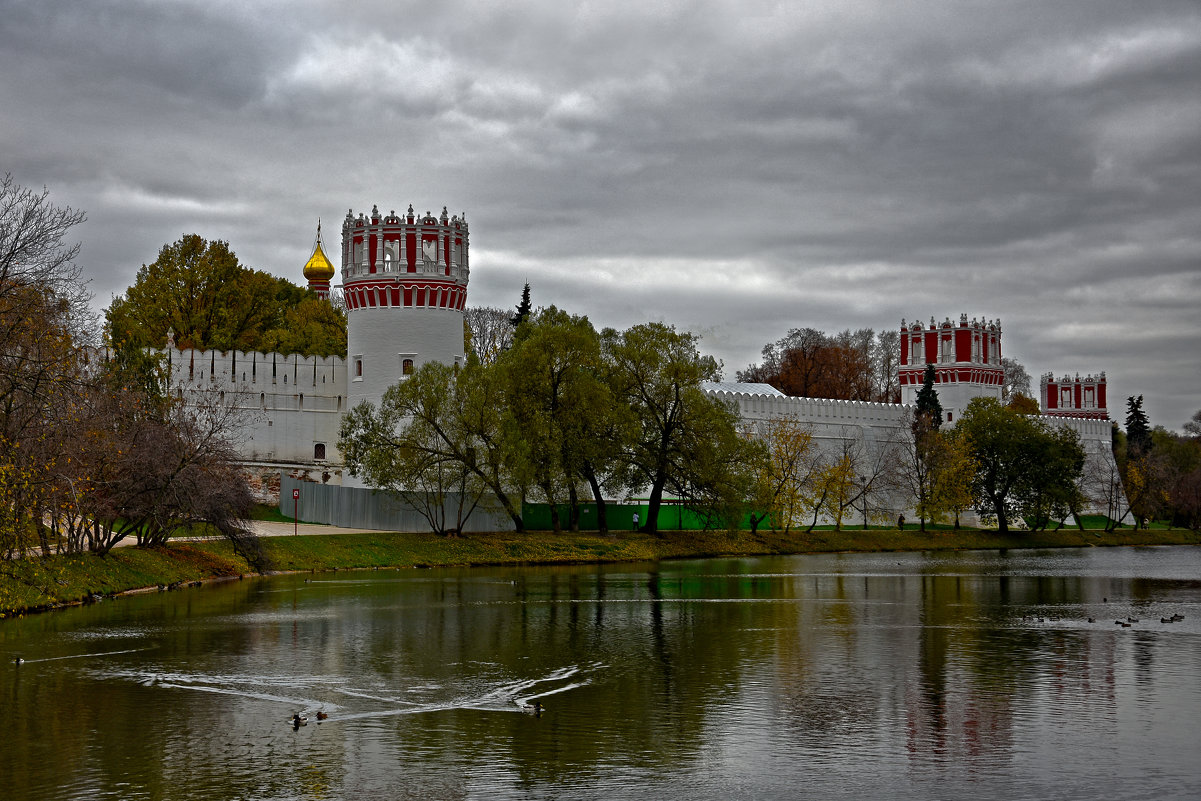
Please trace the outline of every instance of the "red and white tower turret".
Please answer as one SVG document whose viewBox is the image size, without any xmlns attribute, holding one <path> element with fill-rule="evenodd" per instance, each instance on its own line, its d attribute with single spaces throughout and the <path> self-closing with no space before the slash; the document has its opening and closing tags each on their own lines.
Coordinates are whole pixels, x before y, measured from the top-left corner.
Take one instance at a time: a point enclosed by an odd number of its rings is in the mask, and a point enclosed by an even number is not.
<svg viewBox="0 0 1201 801">
<path fill-rule="evenodd" d="M 913 404 L 922 385 L 927 363 L 935 366 L 936 388 L 946 421 L 953 422 L 960 416 L 970 400 L 976 397 L 992 397 L 1000 401 L 1004 377 L 1000 351 L 1001 321 L 968 320 L 966 314 L 962 314 L 957 325 L 948 318 L 938 325 L 932 317 L 928 327 L 916 321 L 910 324 L 901 322 L 899 379 L 902 404 Z"/>
<path fill-rule="evenodd" d="M 348 399 L 351 409 L 364 399 L 378 404 L 385 390 L 426 362 L 457 363 L 463 361 L 465 350 L 463 315 L 469 277 L 468 226 L 464 216 L 449 217 L 444 207 L 439 218 L 429 213 L 417 217 L 411 205 L 404 216 L 381 214 L 376 206 L 369 215 L 348 213 L 342 227 L 342 282 L 348 317 Z"/>
<path fill-rule="evenodd" d="M 1041 407 L 1044 415 L 1060 417 L 1077 417 L 1091 419 L 1108 420 L 1106 392 L 1106 375 L 1102 371 L 1098 376 L 1088 375 L 1082 379 L 1078 373 L 1073 376 L 1066 375 L 1056 380 L 1052 372 L 1044 374 L 1041 378 L 1040 385 Z"/>
</svg>

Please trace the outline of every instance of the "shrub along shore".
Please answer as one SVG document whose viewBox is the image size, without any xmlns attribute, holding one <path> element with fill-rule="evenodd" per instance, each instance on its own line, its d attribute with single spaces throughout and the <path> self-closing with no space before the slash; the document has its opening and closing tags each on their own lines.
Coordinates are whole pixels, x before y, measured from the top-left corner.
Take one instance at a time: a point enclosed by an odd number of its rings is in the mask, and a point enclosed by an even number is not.
<svg viewBox="0 0 1201 801">
<path fill-rule="evenodd" d="M 701 531 L 667 532 L 655 536 L 626 531 L 607 536 L 586 532 L 546 532 L 470 534 L 450 539 L 429 534 L 376 532 L 359 534 L 267 537 L 261 540 L 275 572 L 310 572 L 357 569 L 538 564 L 577 564 L 649 561 L 666 559 L 818 553 L 1174 545 L 1201 545 L 1201 533 L 1183 529 L 1115 530 L 1012 531 L 1003 535 L 994 531 L 970 529 L 900 530 L 893 528 L 822 530 L 805 533 Z M 205 581 L 244 577 L 254 572 L 223 540 L 171 544 L 157 548 L 119 548 L 102 557 L 83 553 L 0 563 L 0 617 L 88 602 L 129 592 L 176 588 Z"/>
</svg>

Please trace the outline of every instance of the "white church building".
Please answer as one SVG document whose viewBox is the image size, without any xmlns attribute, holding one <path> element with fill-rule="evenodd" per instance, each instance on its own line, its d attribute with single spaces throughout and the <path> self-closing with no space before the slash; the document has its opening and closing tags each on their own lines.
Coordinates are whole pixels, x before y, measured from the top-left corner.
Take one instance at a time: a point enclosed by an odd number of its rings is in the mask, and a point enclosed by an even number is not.
<svg viewBox="0 0 1201 801">
<path fill-rule="evenodd" d="M 295 508 L 302 520 L 371 528 L 425 530 L 424 519 L 400 510 L 383 495 L 362 487 L 344 471 L 337 443 L 342 415 L 365 400 L 378 404 L 386 390 L 425 362 L 460 363 L 464 360 L 464 311 L 470 274 L 468 225 L 465 216 L 415 214 L 411 204 L 405 214 L 349 211 L 343 221 L 340 253 L 342 289 L 348 316 L 348 357 L 318 357 L 259 352 L 178 350 L 169 339 L 166 352 L 171 390 L 183 399 L 194 393 L 215 393 L 246 411 L 238 448 L 261 499 L 279 499 L 281 509 L 290 515 Z M 954 424 L 972 397 L 1002 398 L 1001 323 L 960 317 L 958 322 L 901 323 L 900 404 L 789 397 L 764 384 L 717 383 L 705 385 L 708 394 L 734 404 L 745 423 L 790 416 L 810 426 L 822 448 L 835 448 L 853 438 L 871 451 L 894 439 L 905 424 L 928 362 L 935 365 L 939 397 L 948 423 Z M 1112 461 L 1108 417 L 1097 413 L 1094 393 L 1089 415 L 1072 416 L 1067 392 L 1048 421 L 1077 430 L 1091 459 Z M 316 243 L 303 272 L 310 288 L 327 299 L 336 270 L 325 252 L 319 229 Z M 511 529 L 511 521 L 498 510 L 476 510 L 468 530 Z"/>
</svg>

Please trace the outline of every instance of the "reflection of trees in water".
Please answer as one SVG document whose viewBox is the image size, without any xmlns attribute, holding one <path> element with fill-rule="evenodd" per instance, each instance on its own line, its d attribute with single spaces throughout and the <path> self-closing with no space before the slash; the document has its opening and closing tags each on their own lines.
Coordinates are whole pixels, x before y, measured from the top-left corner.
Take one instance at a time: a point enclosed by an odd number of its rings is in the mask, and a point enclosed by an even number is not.
<svg viewBox="0 0 1201 801">
<path fill-rule="evenodd" d="M 816 735 L 831 739 L 828 745 L 834 745 L 832 738 L 844 737 L 858 741 L 865 732 L 870 732 L 878 728 L 880 711 L 877 705 L 877 698 L 868 690 L 873 684 L 866 676 L 846 675 L 840 692 L 833 686 L 801 685 L 783 699 L 780 706 L 787 726 L 799 735 L 809 736 Z"/>
<path fill-rule="evenodd" d="M 816 749 L 836 748 L 848 741 L 862 743 L 863 734 L 877 729 L 890 691 L 877 672 L 890 658 L 896 643 L 891 641 L 896 630 L 880 627 L 882 606 L 872 604 L 893 597 L 898 589 L 897 581 L 881 578 L 834 576 L 815 576 L 789 583 L 799 603 L 777 605 L 775 616 L 774 690 L 781 723 L 792 737 L 800 738 Z"/>
<path fill-rule="evenodd" d="M 126 779 L 166 798 L 182 787 L 254 788 L 264 796 L 372 796 L 384 781 L 397 797 L 463 797 L 479 788 L 472 777 L 504 775 L 526 787 L 578 785 L 622 771 L 657 776 L 703 771 L 727 743 L 752 748 L 760 737 L 840 759 L 853 749 L 882 748 L 907 761 L 913 775 L 944 782 L 1014 757 L 1015 741 L 1067 720 L 1100 730 L 1115 724 L 1115 671 L 1142 683 L 1153 669 L 1163 634 L 1081 627 L 1051 622 L 1051 614 L 1074 615 L 1105 592 L 1141 603 L 1166 596 L 1180 582 L 1144 583 L 992 573 L 993 567 L 964 571 L 943 555 L 941 563 L 914 572 L 912 562 L 828 557 L 803 576 L 754 572 L 779 561 L 728 560 L 639 566 L 413 571 L 238 582 L 226 587 L 138 598 L 4 625 L 15 634 L 57 630 L 76 614 L 104 629 L 106 652 L 153 632 L 154 650 L 128 659 L 152 671 L 185 669 L 226 690 L 268 692 L 274 676 L 277 694 L 340 704 L 332 720 L 292 731 L 285 720 L 295 710 L 270 700 L 88 678 L 76 662 L 69 671 L 28 664 L 2 687 L 15 714 L 0 748 L 0 773 L 10 776 L 10 797 L 46 797 L 15 764 L 36 764 L 51 742 L 64 784 L 101 787 L 115 796 Z M 550 711 L 538 719 L 521 714 L 502 697 L 485 709 L 467 708 L 472 700 L 511 687 L 514 695 L 540 698 Z M 351 722 L 337 719 L 356 710 L 384 716 Z M 1023 613 L 1045 615 L 1047 624 L 1021 623 Z M 430 709 L 402 715 L 408 702 Z"/>
<path fill-rule="evenodd" d="M 711 563 L 694 569 L 675 564 L 670 574 L 627 567 L 599 569 L 588 575 L 575 568 L 531 568 L 515 573 L 512 581 L 483 582 L 479 571 L 467 571 L 423 591 L 439 603 L 404 602 L 375 648 L 386 648 L 393 661 L 389 673 L 400 685 L 442 681 L 482 685 L 547 675 L 572 664 L 581 668 L 570 680 L 582 683 L 566 693 L 541 697 L 550 711 L 535 723 L 527 715 L 489 716 L 469 710 L 437 713 L 454 716 L 453 725 L 423 728 L 423 745 L 467 757 L 470 765 L 506 764 L 528 782 L 577 781 L 616 763 L 644 770 L 676 769 L 702 757 L 705 730 L 722 711 L 721 700 L 737 693 L 744 663 L 761 660 L 770 641 L 740 632 L 756 626 L 757 604 L 709 603 L 709 599 L 768 592 L 764 580 L 723 578 Z M 530 696 L 555 688 L 549 683 L 529 690 Z"/>
</svg>

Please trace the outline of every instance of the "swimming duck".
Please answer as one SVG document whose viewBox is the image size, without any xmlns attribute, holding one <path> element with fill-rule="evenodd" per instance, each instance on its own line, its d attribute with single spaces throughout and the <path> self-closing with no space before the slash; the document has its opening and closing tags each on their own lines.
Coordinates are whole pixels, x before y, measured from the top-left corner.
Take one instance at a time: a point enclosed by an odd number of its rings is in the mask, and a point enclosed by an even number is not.
<svg viewBox="0 0 1201 801">
<path fill-rule="evenodd" d="M 291 722 L 295 728 L 305 725 L 307 725 L 308 720 L 307 717 L 302 716 L 298 713 L 296 713 L 291 720 Z"/>
<path fill-rule="evenodd" d="M 316 716 L 319 721 L 328 719 L 328 714 L 323 711 L 317 711 Z"/>
<path fill-rule="evenodd" d="M 18 665 L 23 664 L 25 660 L 21 657 L 16 657 L 14 660 L 14 664 Z"/>
<path fill-rule="evenodd" d="M 541 714 L 543 707 L 541 703 L 536 701 L 531 704 L 527 703 L 518 704 L 521 711 L 528 714 L 532 714 L 536 716 Z"/>
</svg>

